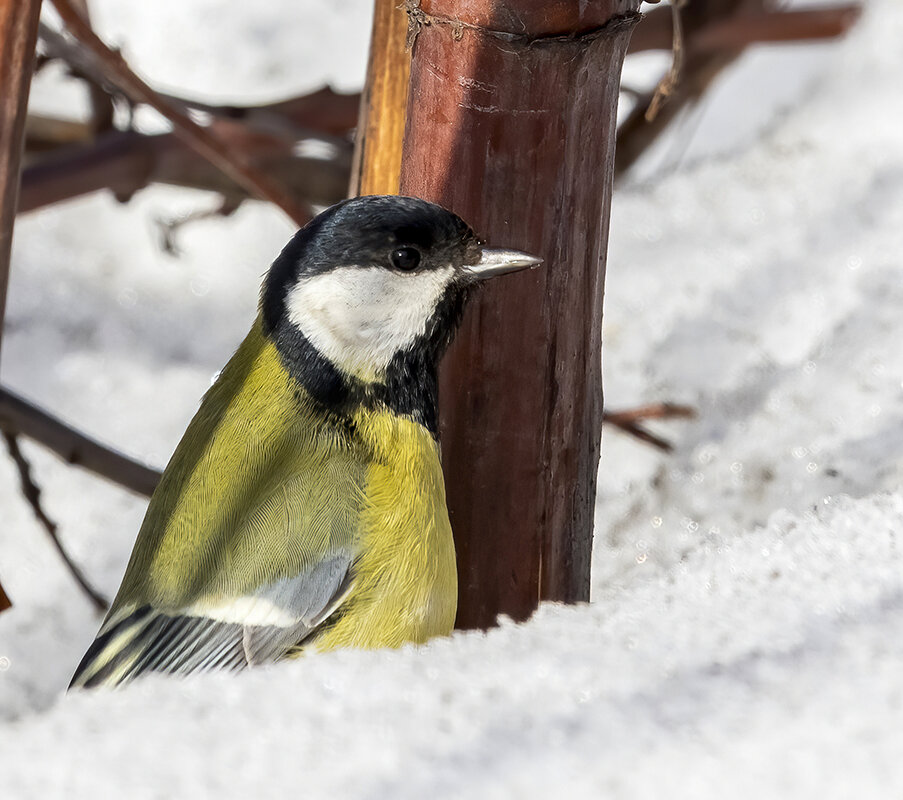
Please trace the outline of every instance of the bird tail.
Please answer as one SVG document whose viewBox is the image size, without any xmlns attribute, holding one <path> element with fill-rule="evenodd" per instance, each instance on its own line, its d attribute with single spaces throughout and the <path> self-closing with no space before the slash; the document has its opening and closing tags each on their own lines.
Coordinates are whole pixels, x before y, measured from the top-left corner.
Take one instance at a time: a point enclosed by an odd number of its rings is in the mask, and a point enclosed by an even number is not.
<svg viewBox="0 0 903 800">
<path fill-rule="evenodd" d="M 69 688 L 87 688 L 102 685 L 115 685 L 122 682 L 132 666 L 133 656 L 138 654 L 140 649 L 133 646 L 142 639 L 153 610 L 149 606 L 139 609 L 97 636 L 81 660 L 70 683 Z"/>
<path fill-rule="evenodd" d="M 182 675 L 213 670 L 242 670 L 251 665 L 277 660 L 308 637 L 316 628 L 304 620 L 288 627 L 264 626 L 249 626 L 217 620 L 203 616 L 163 613 L 147 605 L 134 610 L 108 628 L 104 626 L 76 669 L 69 688 L 88 688 L 121 685 L 148 671 Z"/>
<path fill-rule="evenodd" d="M 149 606 L 143 606 L 98 635 L 77 667 L 69 688 L 113 687 L 128 682 L 143 673 L 153 671 L 185 674 L 203 669 L 244 669 L 248 664 L 240 626 L 220 623 L 201 617 L 161 614 Z"/>
</svg>

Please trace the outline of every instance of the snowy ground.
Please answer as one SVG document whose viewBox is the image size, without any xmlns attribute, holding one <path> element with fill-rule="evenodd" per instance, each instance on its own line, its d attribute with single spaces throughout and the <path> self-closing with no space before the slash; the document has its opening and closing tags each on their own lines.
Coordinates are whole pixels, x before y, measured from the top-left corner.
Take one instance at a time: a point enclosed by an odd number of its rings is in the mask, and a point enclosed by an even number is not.
<svg viewBox="0 0 903 800">
<path fill-rule="evenodd" d="M 339 652 L 237 676 L 148 680 L 120 693 L 60 694 L 99 622 L 60 566 L 18 494 L 12 467 L 0 457 L 0 577 L 17 606 L 0 617 L 0 797 L 262 797 L 300 791 L 311 797 L 889 798 L 903 796 L 903 551 L 896 543 L 903 526 L 903 126 L 898 84 L 903 64 L 903 7 L 894 0 L 873 0 L 861 26 L 844 44 L 793 55 L 766 50 L 746 58 L 721 106 L 713 103 L 682 161 L 665 157 L 666 177 L 642 177 L 618 190 L 613 210 L 605 325 L 606 397 L 615 409 L 655 400 L 683 401 L 698 408 L 699 420 L 661 428 L 677 447 L 667 458 L 612 431 L 606 433 L 600 482 L 593 604 L 574 608 L 547 606 L 530 622 L 393 652 Z M 157 188 L 123 207 L 102 196 L 26 218 L 18 228 L 2 368 L 4 381 L 94 433 L 158 465 L 165 461 L 208 383 L 250 324 L 260 275 L 291 230 L 273 210 L 249 205 L 227 222 L 197 222 L 180 237 L 186 255 L 176 262 L 155 250 L 152 218 L 206 205 L 207 197 Z M 207 96 L 225 86 L 240 100 L 312 88 L 325 78 L 351 89 L 364 70 L 368 1 L 345 4 L 347 29 L 326 0 L 254 8 L 197 0 L 142 5 L 93 0 L 99 24 L 156 83 Z M 48 505 L 75 557 L 108 593 L 116 588 L 145 503 L 59 463 L 29 446 Z M 700 141 L 710 141 L 720 157 L 700 161 Z M 293 31 L 278 20 L 287 5 L 300 23 Z M 172 35 L 196 19 L 206 35 Z M 809 96 L 790 111 L 788 85 Z M 244 55 L 246 32 L 266 46 Z M 757 103 L 770 112 L 740 124 Z M 49 85 L 35 102 L 60 101 Z"/>
</svg>

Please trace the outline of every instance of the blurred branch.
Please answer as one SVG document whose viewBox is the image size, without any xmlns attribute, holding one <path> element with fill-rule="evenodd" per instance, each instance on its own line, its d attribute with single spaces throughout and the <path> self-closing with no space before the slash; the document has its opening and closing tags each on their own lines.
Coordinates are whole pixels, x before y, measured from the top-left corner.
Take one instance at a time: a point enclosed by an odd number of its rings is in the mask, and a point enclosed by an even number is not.
<svg viewBox="0 0 903 800">
<path fill-rule="evenodd" d="M 754 44 L 798 42 L 835 38 L 846 33 L 861 16 L 861 5 L 851 4 L 842 6 L 797 10 L 738 12 L 735 16 L 714 20 L 699 29 L 688 44 L 688 49 L 698 52 L 741 49 Z M 635 30 L 628 49 L 628 54 L 651 50 L 670 50 L 672 45 L 672 27 L 670 10 L 664 6 L 647 13 Z"/>
<path fill-rule="evenodd" d="M 683 84 L 671 87 L 670 111 L 651 124 L 644 120 L 655 95 L 643 95 L 619 130 L 618 173 L 623 172 L 640 156 L 683 107 L 696 101 L 720 73 L 746 46 L 759 42 L 802 41 L 837 36 L 847 31 L 860 14 L 859 6 L 768 12 L 764 10 L 741 10 L 734 0 L 718 0 L 701 4 L 689 20 L 685 46 L 691 61 L 682 69 Z M 317 137 L 337 137 L 332 143 L 340 147 L 358 123 L 360 94 L 339 94 L 326 87 L 314 93 L 269 104 L 246 106 L 211 104 L 160 92 L 155 96 L 174 107 L 207 113 L 214 117 L 213 129 L 219 120 L 233 120 L 264 133 Z M 51 189 L 47 194 L 49 203 L 103 187 L 103 179 L 136 187 L 128 191 L 115 190 L 122 198 L 151 181 L 215 189 L 218 184 L 230 186 L 225 202 L 254 195 L 233 180 L 212 177 L 213 170 L 192 166 L 184 180 L 164 166 L 154 168 L 152 177 L 136 186 L 133 160 L 147 157 L 147 149 L 168 151 L 169 145 L 130 142 L 128 157 L 123 156 L 122 145 L 106 141 L 95 150 L 66 154 L 62 163 L 66 174 L 57 180 L 43 170 L 27 179 L 44 185 L 68 187 L 61 193 Z M 110 91 L 120 91 L 109 78 L 109 66 L 81 41 L 69 39 L 44 24 L 39 30 L 43 48 L 48 57 L 61 59 L 93 86 L 105 86 Z M 291 154 L 261 170 L 282 176 L 290 169 L 292 174 L 286 182 L 291 194 L 312 204 L 330 204 L 345 196 L 335 191 L 341 169 L 348 173 L 343 152 L 335 169 L 312 163 L 299 165 L 319 173 L 309 180 L 289 166 Z M 90 125 L 38 117 L 29 123 L 28 151 L 32 154 L 49 148 L 54 143 L 70 143 L 78 137 L 89 139 L 92 133 Z M 629 52 L 672 48 L 671 10 L 661 6 L 645 16 L 635 30 Z M 305 183 L 320 183 L 324 172 L 330 172 L 330 188 L 319 196 L 305 191 Z M 124 175 L 113 175 L 121 157 L 128 162 Z M 87 177 L 89 163 L 102 170 L 96 178 Z M 26 211 L 47 204 L 30 202 L 21 206 Z M 255 152 L 245 154 L 252 165 L 260 164 Z M 78 183 L 70 183 L 74 171 L 86 189 L 81 191 Z"/>
<path fill-rule="evenodd" d="M 94 133 L 100 133 L 112 129 L 114 120 L 114 105 L 111 97 L 100 84 L 89 82 L 88 89 L 92 111 L 91 120 L 91 128 Z M 88 0 L 73 0 L 73 5 L 83 16 L 87 24 L 91 24 Z"/>
<path fill-rule="evenodd" d="M 624 423 L 652 419 L 691 419 L 696 417 L 696 411 L 692 406 L 667 402 L 646 405 L 620 412 L 605 412 L 605 418 L 607 422 L 617 425 Z"/>
<path fill-rule="evenodd" d="M 193 149 L 220 169 L 252 195 L 275 203 L 298 225 L 303 225 L 312 217 L 309 209 L 301 206 L 278 184 L 251 164 L 243 151 L 223 139 L 210 129 L 200 126 L 191 119 L 184 108 L 162 97 L 132 71 L 120 54 L 108 48 L 97 36 L 69 0 L 51 0 L 69 31 L 103 66 L 104 74 L 114 85 L 134 102 L 150 105 L 173 124 L 175 133 Z"/>
<path fill-rule="evenodd" d="M 0 387 L 0 429 L 7 435 L 21 434 L 41 444 L 54 452 L 67 463 L 76 465 L 93 472 L 138 494 L 150 496 L 159 480 L 159 472 L 107 447 L 69 426 L 60 420 L 6 389 Z"/>
<path fill-rule="evenodd" d="M 411 52 L 406 45 L 409 29 L 409 19 L 405 5 L 395 0 L 375 0 L 366 79 L 361 98 L 349 192 L 351 196 L 373 194 L 397 194 L 399 189 L 406 111 L 410 80 Z"/>
<path fill-rule="evenodd" d="M 33 68 L 41 0 L 0 0 L 0 339 L 2 337 L 9 273 L 13 230 L 17 204 L 20 165 L 23 145 L 26 112 Z M 0 586 L 0 610 L 10 607 L 9 599 Z"/>
<path fill-rule="evenodd" d="M 13 606 L 9 598 L 6 594 L 3 588 L 2 584 L 0 584 L 0 612 L 4 611 Z"/>
<path fill-rule="evenodd" d="M 33 113 L 29 113 L 26 118 L 25 129 L 25 150 L 24 157 L 26 166 L 36 153 L 40 153 L 67 145 L 82 143 L 92 138 L 93 132 L 90 124 L 82 121 L 57 118 Z"/>
<path fill-rule="evenodd" d="M 653 119 L 647 119 L 658 94 L 654 91 L 640 97 L 618 129 L 615 171 L 616 179 L 624 174 L 652 144 L 684 108 L 695 104 L 723 71 L 751 44 L 766 42 L 803 42 L 835 37 L 846 33 L 859 17 L 862 9 L 859 5 L 791 11 L 768 11 L 765 0 L 751 0 L 751 4 L 739 0 L 707 0 L 707 2 L 691 2 L 678 9 L 682 31 L 683 62 L 677 80 L 669 83 L 667 101 L 658 105 Z M 672 49 L 673 43 L 672 8 L 660 7 L 647 14 L 635 30 L 628 51 L 632 53 L 653 49 Z"/>
<path fill-rule="evenodd" d="M 22 453 L 16 435 L 4 431 L 4 438 L 10 455 L 18 470 L 23 494 L 38 520 L 47 533 L 72 576 L 99 611 L 105 611 L 109 606 L 107 599 L 91 586 L 80 569 L 72 560 L 59 539 L 57 525 L 47 516 L 41 504 L 41 491 L 32 476 L 30 465 Z"/>
<path fill-rule="evenodd" d="M 216 207 L 200 210 L 195 210 L 186 214 L 168 217 L 159 217 L 155 219 L 160 235 L 160 244 L 162 251 L 176 258 L 181 254 L 181 249 L 176 240 L 176 234 L 184 227 L 191 223 L 204 219 L 208 219 L 219 216 L 226 217 L 234 213 L 242 203 L 241 199 L 233 199 L 222 197 Z"/>
<path fill-rule="evenodd" d="M 700 31 L 692 45 L 701 51 L 720 49 L 741 49 L 753 44 L 774 43 L 800 43 L 834 38 L 846 34 L 861 15 L 861 5 L 848 5 L 830 8 L 814 8 L 803 10 L 739 15 L 735 18 L 718 21 Z"/>
<path fill-rule="evenodd" d="M 357 123 L 360 93 L 340 94 L 326 86 L 314 92 L 271 103 L 247 106 L 237 105 L 212 104 L 163 92 L 155 92 L 159 98 L 176 106 L 203 112 L 213 116 L 239 120 L 259 127 L 285 131 L 289 126 L 297 135 L 347 137 Z M 39 33 L 42 48 L 47 57 L 64 61 L 77 76 L 95 85 L 103 86 L 111 93 L 118 89 L 108 76 L 103 63 L 79 41 L 69 39 L 48 25 L 41 23 Z"/>
<path fill-rule="evenodd" d="M 7 289 L 12 236 L 19 188 L 19 175 L 24 136 L 26 112 L 34 61 L 34 55 L 41 0 L 0 0 L 0 122 L 0 217 L 0 338 L 2 334 Z"/>
<path fill-rule="evenodd" d="M 137 191 L 155 181 L 221 193 L 225 207 L 234 207 L 252 194 L 182 139 L 178 133 L 147 135 L 132 131 L 110 131 L 96 138 L 89 124 L 31 114 L 27 126 L 27 158 L 18 210 L 22 213 L 108 187 L 121 200 L 126 201 Z M 315 92 L 273 103 L 251 106 L 213 105 L 159 93 L 158 97 L 177 106 L 213 116 L 207 128 L 235 152 L 241 152 L 247 164 L 260 174 L 277 174 L 294 198 L 303 198 L 308 205 L 330 205 L 346 197 L 352 147 L 348 135 L 356 120 L 359 95 L 338 94 L 326 87 Z M 89 83 L 116 91 L 95 54 L 78 41 L 71 40 L 43 24 L 39 30 L 43 48 L 50 57 L 63 59 L 77 75 L 85 76 Z M 319 156 L 299 156 L 299 149 L 319 152 Z"/>
<path fill-rule="evenodd" d="M 337 93 L 329 87 L 324 87 L 314 92 L 277 102 L 255 106 L 211 105 L 192 100 L 181 100 L 188 106 L 218 116 L 227 117 L 261 125 L 268 122 L 280 124 L 286 119 L 297 128 L 308 132 L 347 138 L 357 124 L 360 101 L 360 93 Z"/>
<path fill-rule="evenodd" d="M 23 213 L 108 187 L 122 201 L 151 183 L 164 183 L 218 192 L 228 200 L 239 201 L 249 196 L 245 188 L 232 180 L 172 133 L 148 135 L 132 131 L 111 131 L 88 143 L 58 149 L 31 163 L 23 170 L 19 212 Z M 257 169 L 279 172 L 284 183 L 297 196 L 317 205 L 330 205 L 346 197 L 351 155 L 351 144 L 343 143 L 327 158 L 297 156 L 295 141 L 249 129 L 241 123 L 218 119 L 212 126 L 219 137 L 252 154 L 252 163 Z"/>
<path fill-rule="evenodd" d="M 603 423 L 613 425 L 628 434 L 655 447 L 664 452 L 670 452 L 674 449 L 671 443 L 651 432 L 639 423 L 644 420 L 657 419 L 686 419 L 695 418 L 696 410 L 690 406 L 665 402 L 642 406 L 637 408 L 619 412 L 603 411 Z"/>
<path fill-rule="evenodd" d="M 671 47 L 672 61 L 670 68 L 659 82 L 649 102 L 644 115 L 647 122 L 652 122 L 657 115 L 662 104 L 673 94 L 679 79 L 682 67 L 684 55 L 684 43 L 679 8 L 686 4 L 687 0 L 669 0 L 670 13 L 672 24 L 672 43 Z"/>
<path fill-rule="evenodd" d="M 721 72 L 738 57 L 739 53 L 719 53 L 703 56 L 689 56 L 686 61 L 684 71 L 665 104 L 660 105 L 656 116 L 651 121 L 646 117 L 654 96 L 654 91 L 640 97 L 623 122 L 618 126 L 615 162 L 615 180 L 621 177 L 651 146 L 685 107 L 693 105 L 699 100 Z"/>
</svg>

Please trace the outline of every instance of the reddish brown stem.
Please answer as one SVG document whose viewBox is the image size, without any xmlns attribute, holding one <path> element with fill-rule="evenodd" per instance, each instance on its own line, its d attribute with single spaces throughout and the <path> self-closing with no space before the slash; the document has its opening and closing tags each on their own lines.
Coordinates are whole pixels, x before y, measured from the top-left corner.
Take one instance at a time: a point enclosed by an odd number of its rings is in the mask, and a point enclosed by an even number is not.
<svg viewBox="0 0 903 800">
<path fill-rule="evenodd" d="M 500 612 L 522 620 L 543 600 L 587 600 L 602 409 L 600 331 L 613 156 L 615 115 L 621 66 L 638 3 L 525 0 L 424 0 L 414 16 L 421 25 L 414 45 L 400 190 L 439 202 L 463 216 L 490 245 L 519 248 L 546 258 L 543 268 L 486 285 L 471 308 L 442 370 L 440 391 L 443 462 L 459 566 L 459 627 L 490 626 Z"/>
<path fill-rule="evenodd" d="M 33 67 L 41 0 L 0 0 L 0 341 L 2 337 L 9 274 L 12 237 L 18 196 L 20 163 L 22 155 L 27 105 Z M 10 601 L 0 585 L 0 611 L 10 607 Z"/>
<path fill-rule="evenodd" d="M 19 189 L 19 174 L 23 145 L 27 105 L 34 60 L 40 4 L 40 0 L 0 0 L 0 338 L 2 333 L 9 273 L 9 264 L 13 228 Z"/>
<path fill-rule="evenodd" d="M 213 132 L 195 123 L 182 108 L 160 96 L 130 69 L 121 55 L 108 48 L 96 35 L 68 0 L 51 0 L 69 30 L 103 65 L 108 78 L 133 101 L 150 105 L 171 122 L 175 131 L 185 142 L 254 196 L 272 202 L 281 208 L 298 225 L 304 225 L 311 217 L 309 209 L 303 207 L 277 183 L 251 165 L 243 152 L 231 145 Z"/>
</svg>

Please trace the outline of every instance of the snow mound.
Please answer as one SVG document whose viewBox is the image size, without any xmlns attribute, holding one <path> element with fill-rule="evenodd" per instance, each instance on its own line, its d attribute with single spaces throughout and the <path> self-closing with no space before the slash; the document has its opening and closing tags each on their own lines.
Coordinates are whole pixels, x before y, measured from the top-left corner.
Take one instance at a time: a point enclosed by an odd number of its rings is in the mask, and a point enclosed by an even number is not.
<svg viewBox="0 0 903 800">
<path fill-rule="evenodd" d="M 735 797 L 890 797 L 903 791 L 896 736 L 903 712 L 899 666 L 903 657 L 903 495 L 837 500 L 806 516 L 777 513 L 767 526 L 694 551 L 678 568 L 581 608 L 547 605 L 526 625 L 507 624 L 486 634 L 458 634 L 425 647 L 381 652 L 337 652 L 240 675 L 220 675 L 186 680 L 150 679 L 123 691 L 97 691 L 69 697 L 46 713 L 12 723 L 5 730 L 0 790 L 5 797 L 241 797 L 278 794 L 303 785 L 306 796 L 374 798 L 551 797 L 566 787 L 570 797 L 696 797 L 713 795 Z M 34 769 L 43 756 L 53 767 Z"/>
</svg>

